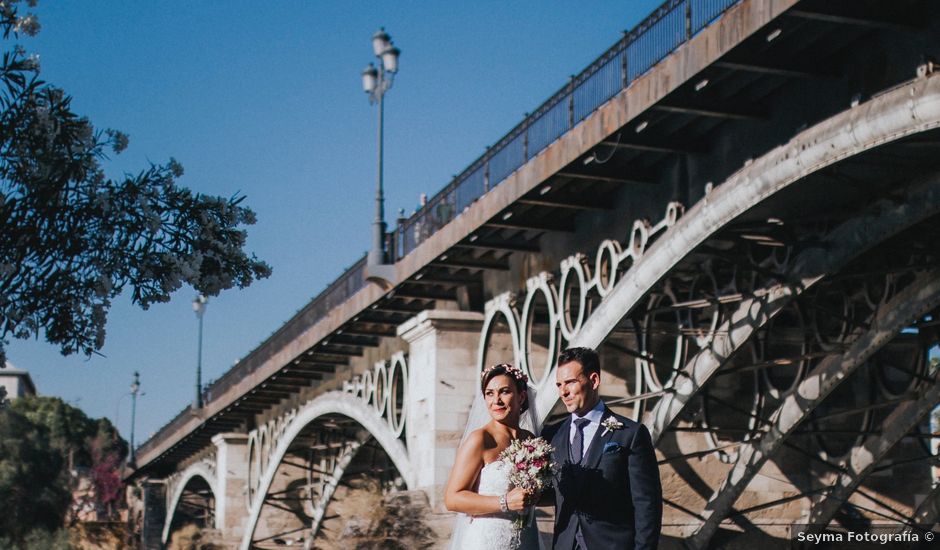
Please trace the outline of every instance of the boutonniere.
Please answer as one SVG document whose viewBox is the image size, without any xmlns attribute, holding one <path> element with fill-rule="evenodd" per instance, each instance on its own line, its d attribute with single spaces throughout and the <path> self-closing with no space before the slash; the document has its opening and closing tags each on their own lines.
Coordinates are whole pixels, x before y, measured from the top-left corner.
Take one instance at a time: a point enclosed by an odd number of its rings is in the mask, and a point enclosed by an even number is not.
<svg viewBox="0 0 940 550">
<path fill-rule="evenodd" d="M 624 424 L 612 416 L 611 416 L 602 421 L 601 425 L 605 428 L 601 435 L 602 436 L 606 435 L 609 431 L 615 431 L 623 428 Z"/>
</svg>

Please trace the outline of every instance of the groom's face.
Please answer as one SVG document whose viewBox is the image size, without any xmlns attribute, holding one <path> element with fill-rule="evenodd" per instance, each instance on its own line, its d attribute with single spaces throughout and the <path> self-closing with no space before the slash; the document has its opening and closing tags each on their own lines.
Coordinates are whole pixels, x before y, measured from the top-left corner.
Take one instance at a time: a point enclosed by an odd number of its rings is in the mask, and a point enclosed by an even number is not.
<svg viewBox="0 0 940 550">
<path fill-rule="evenodd" d="M 556 384 L 560 397 L 568 412 L 582 416 L 592 409 L 598 402 L 600 378 L 598 373 L 585 374 L 580 361 L 571 361 L 556 367 Z"/>
</svg>

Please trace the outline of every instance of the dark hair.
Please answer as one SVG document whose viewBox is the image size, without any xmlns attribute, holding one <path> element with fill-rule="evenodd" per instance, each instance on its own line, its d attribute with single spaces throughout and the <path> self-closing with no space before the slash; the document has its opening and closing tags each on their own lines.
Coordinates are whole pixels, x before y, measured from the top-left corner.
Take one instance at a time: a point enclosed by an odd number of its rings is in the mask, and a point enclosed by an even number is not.
<svg viewBox="0 0 940 550">
<path fill-rule="evenodd" d="M 592 373 L 600 374 L 600 365 L 598 353 L 594 349 L 583 347 L 575 347 L 563 350 L 559 356 L 557 362 L 557 366 L 561 366 L 567 363 L 576 361 L 581 364 L 583 372 L 587 377 Z"/>
<path fill-rule="evenodd" d="M 481 387 L 481 393 L 485 392 L 487 386 L 491 380 L 497 376 L 506 376 L 514 382 L 517 392 L 524 396 L 520 412 L 526 412 L 528 409 L 527 378 L 517 366 L 505 364 L 497 364 L 487 368 L 482 374 Z M 522 377 L 518 377 L 512 370 L 518 372 Z"/>
</svg>

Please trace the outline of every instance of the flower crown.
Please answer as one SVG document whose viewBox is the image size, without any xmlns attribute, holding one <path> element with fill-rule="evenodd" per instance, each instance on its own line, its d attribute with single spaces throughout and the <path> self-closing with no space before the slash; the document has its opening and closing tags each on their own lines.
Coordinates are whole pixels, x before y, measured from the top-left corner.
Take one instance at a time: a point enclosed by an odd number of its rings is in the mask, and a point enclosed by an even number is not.
<svg viewBox="0 0 940 550">
<path fill-rule="evenodd" d="M 508 374 L 511 375 L 515 380 L 520 381 L 525 385 L 528 381 L 528 377 L 520 368 L 511 364 L 503 363 L 501 364 L 495 364 L 483 370 L 481 374 L 481 380 L 485 379 L 488 373 L 499 367 L 504 367 Z"/>
</svg>

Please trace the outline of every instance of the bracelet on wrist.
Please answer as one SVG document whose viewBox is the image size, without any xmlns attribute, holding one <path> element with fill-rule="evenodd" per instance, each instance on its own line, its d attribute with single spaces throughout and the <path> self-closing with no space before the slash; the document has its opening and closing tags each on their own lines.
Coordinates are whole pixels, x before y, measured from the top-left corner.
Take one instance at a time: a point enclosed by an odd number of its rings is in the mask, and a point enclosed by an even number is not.
<svg viewBox="0 0 940 550">
<path fill-rule="evenodd" d="M 509 508 L 507 502 L 507 496 L 508 495 L 504 494 L 499 496 L 499 504 L 501 512 L 505 513 L 509 512 Z"/>
</svg>

